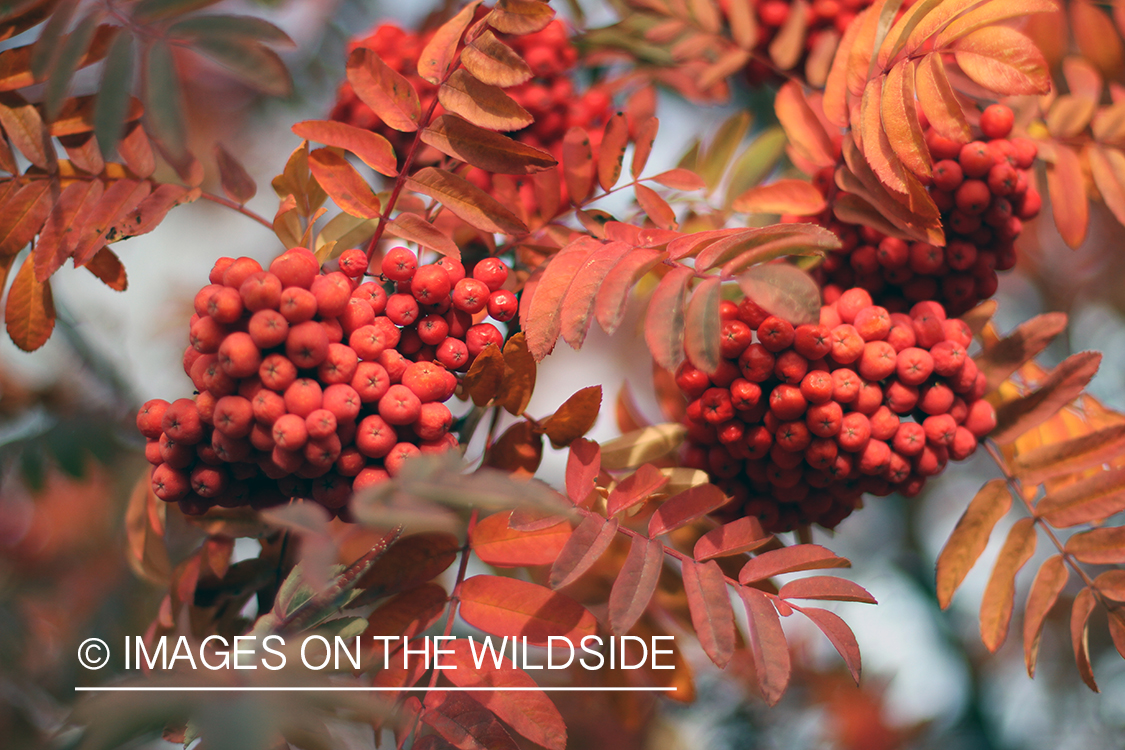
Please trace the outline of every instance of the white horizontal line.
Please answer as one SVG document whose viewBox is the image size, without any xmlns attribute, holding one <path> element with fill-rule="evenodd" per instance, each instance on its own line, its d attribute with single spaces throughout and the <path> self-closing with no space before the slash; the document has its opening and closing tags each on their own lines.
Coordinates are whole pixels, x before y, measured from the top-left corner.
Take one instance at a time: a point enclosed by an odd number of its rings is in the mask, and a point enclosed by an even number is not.
<svg viewBox="0 0 1125 750">
<path fill-rule="evenodd" d="M 672 692 L 677 691 L 677 687 L 440 687 L 404 687 L 328 686 L 305 687 L 293 686 L 258 686 L 254 687 L 222 686 L 207 687 L 197 686 L 124 686 L 84 687 L 75 687 L 75 692 L 307 692 L 399 692 L 403 691 L 420 692 L 450 692 L 455 691 L 478 692 L 519 692 L 528 691 L 551 692 Z"/>
</svg>

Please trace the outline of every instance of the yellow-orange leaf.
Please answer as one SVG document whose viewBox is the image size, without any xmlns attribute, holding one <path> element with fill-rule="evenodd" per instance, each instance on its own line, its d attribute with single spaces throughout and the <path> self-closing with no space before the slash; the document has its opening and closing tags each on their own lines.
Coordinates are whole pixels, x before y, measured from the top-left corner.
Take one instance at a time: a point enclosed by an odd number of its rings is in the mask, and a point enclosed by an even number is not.
<svg viewBox="0 0 1125 750">
<path fill-rule="evenodd" d="M 748 51 L 752 50 L 757 43 L 759 34 L 756 17 L 750 0 L 731 0 L 726 7 L 732 38 L 739 47 Z"/>
<path fill-rule="evenodd" d="M 688 191 L 702 190 L 707 186 L 705 181 L 693 171 L 683 168 L 675 168 L 658 174 L 650 178 L 654 182 L 673 189 Z"/>
<path fill-rule="evenodd" d="M 387 223 L 385 228 L 388 233 L 414 243 L 448 257 L 460 260 L 460 249 L 453 241 L 439 229 L 415 214 L 409 213 L 402 213 L 393 220 Z"/>
<path fill-rule="evenodd" d="M 983 644 L 994 653 L 1006 640 L 1014 603 L 1015 587 L 1015 576 L 1035 551 L 1037 536 L 1034 518 L 1021 518 L 1012 527 L 1001 550 L 983 595 L 980 616 L 980 628 Z"/>
<path fill-rule="evenodd" d="M 957 40 L 953 46 L 955 59 L 962 70 L 973 81 L 998 94 L 1005 95 L 1030 94 L 1044 94 L 1050 91 L 1051 83 L 1046 61 L 1034 43 L 1025 35 L 1008 27 L 998 26 L 976 31 Z"/>
<path fill-rule="evenodd" d="M 465 30 L 471 22 L 480 0 L 473 0 L 439 28 L 423 49 L 417 63 L 418 74 L 424 79 L 434 84 L 440 84 L 456 54 L 457 47 Z"/>
<path fill-rule="evenodd" d="M 53 173 L 57 168 L 57 157 L 42 118 L 37 109 L 17 94 L 6 94 L 0 102 L 0 124 L 12 143 L 31 163 L 40 168 Z"/>
<path fill-rule="evenodd" d="M 807 0 L 796 0 L 790 4 L 788 16 L 771 41 L 768 50 L 771 59 L 776 66 L 782 70 L 789 70 L 797 64 L 806 51 L 806 44 L 809 5 Z"/>
<path fill-rule="evenodd" d="M 1011 507 L 1012 497 L 1003 479 L 994 479 L 984 485 L 973 499 L 953 530 L 938 558 L 936 572 L 936 591 L 939 604 L 943 609 L 948 607 L 953 595 L 985 548 L 993 528 Z"/>
<path fill-rule="evenodd" d="M 1028 593 L 1023 626 L 1025 662 L 1030 678 L 1034 676 L 1040 638 L 1044 621 L 1057 600 L 1069 578 L 1069 569 L 1062 555 L 1054 555 L 1043 562 L 1039 569 Z"/>
<path fill-rule="evenodd" d="M 519 218 L 490 195 L 466 180 L 449 172 L 431 167 L 425 167 L 407 180 L 407 186 L 412 190 L 429 196 L 440 202 L 457 216 L 471 225 L 485 232 L 519 235 L 525 234 L 528 230 Z"/>
<path fill-rule="evenodd" d="M 558 162 L 547 152 L 495 132 L 476 126 L 457 116 L 445 114 L 435 118 L 431 125 L 422 131 L 422 141 L 444 153 L 488 172 L 504 174 L 529 174 L 556 166 Z"/>
<path fill-rule="evenodd" d="M 1116 602 L 1125 602 L 1125 570 L 1121 569 L 1113 569 L 1099 574 L 1094 580 L 1093 587 L 1103 596 Z"/>
<path fill-rule="evenodd" d="M 971 141 L 971 132 L 962 108 L 953 91 L 940 55 L 935 53 L 925 56 L 916 67 L 916 87 L 918 99 L 923 111 L 934 130 L 946 138 L 962 144 Z"/>
<path fill-rule="evenodd" d="M 627 121 L 624 113 L 618 112 L 612 116 L 606 125 L 602 141 L 599 147 L 597 168 L 598 182 L 603 190 L 608 191 L 615 186 L 621 174 L 624 157 L 629 138 L 629 130 Z"/>
<path fill-rule="evenodd" d="M 1036 505 L 1036 513 L 1054 527 L 1063 528 L 1080 524 L 1101 521 L 1125 509 L 1125 469 L 1115 468 L 1100 472 L 1050 493 Z"/>
<path fill-rule="evenodd" d="M 1068 318 L 1065 313 L 1053 312 L 1037 316 L 1021 324 L 1010 334 L 987 349 L 975 358 L 976 365 L 986 374 L 989 391 L 995 389 L 1020 367 L 1043 351 L 1055 338 L 1066 330 Z"/>
<path fill-rule="evenodd" d="M 918 116 L 915 100 L 915 72 L 913 60 L 902 60 L 888 72 L 881 96 L 881 117 L 887 140 L 902 163 L 916 175 L 931 176 L 931 159 Z"/>
<path fill-rule="evenodd" d="M 918 3 L 923 7 L 918 9 L 918 14 L 912 18 L 908 18 L 913 14 L 908 13 L 903 20 L 913 22 L 915 26 L 906 36 L 901 49 L 908 57 L 924 46 L 937 33 L 959 15 L 975 6 L 981 4 L 984 0 L 938 0 L 938 2 Z"/>
<path fill-rule="evenodd" d="M 524 333 L 522 331 L 510 337 L 503 347 L 504 371 L 502 390 L 498 404 L 515 416 L 524 412 L 531 398 L 536 380 L 537 372 L 535 360 L 528 351 Z"/>
<path fill-rule="evenodd" d="M 1094 182 L 1105 203 L 1120 223 L 1125 224 L 1125 155 L 1118 149 L 1092 144 L 1086 151 L 1087 159 Z"/>
<path fill-rule="evenodd" d="M 499 0 L 487 18 L 487 22 L 494 28 L 503 33 L 514 34 L 527 34 L 539 31 L 546 27 L 555 15 L 555 11 L 547 4 L 538 0 Z"/>
<path fill-rule="evenodd" d="M 1088 351 L 1074 354 L 1055 367 L 1032 393 L 1003 403 L 997 409 L 997 425 L 991 438 L 1001 444 L 1011 442 L 1027 431 L 1041 424 L 1052 416 L 1060 409 L 1079 395 L 1096 374 L 1102 357 L 1101 353 Z"/>
<path fill-rule="evenodd" d="M 1026 17 L 1034 14 L 1056 12 L 1059 6 L 1051 0 L 992 0 L 958 17 L 938 34 L 934 41 L 934 49 L 941 49 L 960 38 L 983 28 L 1012 19 Z"/>
<path fill-rule="evenodd" d="M 14 343 L 21 349 L 28 352 L 36 350 L 44 344 L 50 336 L 54 328 L 56 316 L 49 282 L 40 282 L 35 276 L 33 260 L 29 257 L 24 260 L 9 291 L 5 309 L 5 322 L 8 334 Z"/>
<path fill-rule="evenodd" d="M 340 122 L 317 120 L 309 120 L 292 125 L 292 131 L 301 138 L 350 151 L 362 160 L 368 166 L 383 175 L 393 177 L 397 175 L 396 158 L 393 148 L 387 139 L 377 133 Z"/>
<path fill-rule="evenodd" d="M 683 442 L 687 429 L 680 423 L 663 423 L 642 428 L 626 434 L 602 444 L 602 466 L 610 470 L 618 470 L 637 467 L 644 463 L 662 458 L 678 448 Z"/>
<path fill-rule="evenodd" d="M 469 72 L 484 83 L 505 88 L 515 86 L 525 82 L 533 76 L 532 70 L 522 58 L 509 47 L 498 40 L 490 30 L 486 30 L 461 51 L 461 63 Z"/>
<path fill-rule="evenodd" d="M 1038 484 L 1049 478 L 1086 470 L 1100 465 L 1120 455 L 1125 445 L 1125 424 L 1116 424 L 1061 442 L 1048 443 L 1018 455 L 1012 465 L 1012 470 L 1025 482 L 1032 485 Z"/>
<path fill-rule="evenodd" d="M 565 447 L 582 436 L 591 429 L 596 421 L 600 408 L 602 393 L 601 385 L 583 388 L 574 394 L 550 417 L 544 421 L 543 426 L 546 433 L 555 447 Z"/>
<path fill-rule="evenodd" d="M 381 210 L 380 201 L 371 188 L 351 164 L 341 156 L 328 148 L 320 148 L 312 151 L 309 156 L 309 169 L 316 180 L 343 211 L 353 216 L 365 219 L 379 217 Z"/>
<path fill-rule="evenodd" d="M 911 33 L 940 3 L 949 3 L 951 0 L 919 0 L 913 3 L 891 27 L 879 47 L 876 57 L 876 67 L 885 70 L 906 44 Z"/>
<path fill-rule="evenodd" d="M 1072 248 L 1078 248 L 1085 240 L 1089 221 L 1086 185 L 1080 159 L 1073 149 L 1061 144 L 1052 144 L 1053 158 L 1048 165 L 1047 172 L 1048 189 L 1051 200 L 1053 217 L 1057 228 L 1064 241 Z"/>
<path fill-rule="evenodd" d="M 1093 591 L 1088 587 L 1082 589 L 1075 598 L 1072 608 L 1070 623 L 1071 638 L 1077 665 L 1080 675 L 1088 687 L 1095 692 L 1099 692 L 1092 670 L 1092 666 L 1090 662 L 1088 640 L 1088 619 L 1097 603 Z"/>
<path fill-rule="evenodd" d="M 772 183 L 751 188 L 735 199 L 732 204 L 733 211 L 745 213 L 792 214 L 803 216 L 810 216 L 822 212 L 827 205 L 825 198 L 814 186 L 804 180 L 794 179 L 782 179 Z"/>
<path fill-rule="evenodd" d="M 866 9 L 860 12 L 848 25 L 837 49 L 827 78 L 823 100 L 823 107 L 826 118 L 832 124 L 840 128 L 847 127 L 849 123 L 848 92 L 848 61 L 860 30 L 861 20 L 870 9 Z"/>
<path fill-rule="evenodd" d="M 375 112 L 389 127 L 402 132 L 413 132 L 418 129 L 421 112 L 420 100 L 409 80 L 386 65 L 374 51 L 360 46 L 351 52 L 347 62 L 347 77 L 357 96 Z"/>
<path fill-rule="evenodd" d="M 533 116 L 500 88 L 483 82 L 464 69 L 458 69 L 443 83 L 438 92 L 439 101 L 445 109 L 461 116 L 475 125 L 499 131 L 514 131 L 529 126 L 534 120 Z"/>
<path fill-rule="evenodd" d="M 774 104 L 777 116 L 791 144 L 800 155 L 818 167 L 834 166 L 836 162 L 835 149 L 829 136 L 820 120 L 812 109 L 800 87 L 796 82 L 791 81 L 783 85 L 777 94 Z M 829 101 L 826 93 L 824 104 L 826 115 Z"/>
</svg>

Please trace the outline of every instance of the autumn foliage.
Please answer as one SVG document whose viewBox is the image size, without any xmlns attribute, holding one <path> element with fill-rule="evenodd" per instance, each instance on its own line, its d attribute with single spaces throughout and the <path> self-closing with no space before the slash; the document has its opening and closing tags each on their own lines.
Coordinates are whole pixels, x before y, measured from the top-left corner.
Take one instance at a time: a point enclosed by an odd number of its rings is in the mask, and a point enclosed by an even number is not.
<svg viewBox="0 0 1125 750">
<path fill-rule="evenodd" d="M 619 20 L 599 29 L 540 0 L 445 5 L 414 30 L 385 22 L 348 40 L 331 112 L 292 124 L 294 150 L 275 164 L 276 213 L 264 218 L 247 207 L 258 186 L 233 153 L 189 129 L 184 94 L 202 58 L 260 95 L 284 95 L 294 86 L 278 52 L 293 41 L 271 22 L 172 0 L 90 4 L 28 0 L 0 10 L 2 38 L 36 38 L 0 53 L 0 278 L 11 276 L 3 315 L 11 341 L 29 353 L 45 345 L 57 325 L 51 278 L 68 260 L 119 292 L 128 286 L 117 242 L 156 230 L 170 210 L 203 199 L 246 215 L 277 235 L 265 263 L 217 247 L 209 278 L 192 279 L 194 316 L 180 323 L 185 398 L 149 399 L 135 414 L 149 467 L 137 474 L 125 522 L 132 570 L 167 589 L 145 635 L 309 634 L 395 638 L 388 654 L 365 644 L 362 666 L 337 670 L 339 684 L 380 688 L 361 703 L 275 704 L 269 739 L 301 745 L 310 727 L 344 719 L 392 733 L 399 748 L 565 748 L 585 713 L 540 688 L 670 689 L 666 699 L 694 702 L 701 672 L 713 670 L 772 707 L 813 669 L 786 621 L 796 614 L 815 625 L 860 684 L 862 657 L 842 603 L 875 604 L 879 596 L 835 571 L 868 563 L 836 554 L 830 530 L 861 522 L 865 503 L 904 504 L 963 469 L 956 463 L 984 453 L 993 476 L 970 500 L 936 560 L 935 603 L 946 609 L 998 528 L 1006 529 L 981 599 L 980 641 L 995 653 L 1016 621 L 1031 676 L 1044 629 L 1056 629 L 1072 644 L 1079 678 L 1097 691 L 1089 647 L 1091 615 L 1125 658 L 1125 461 L 1125 418 L 1087 392 L 1102 355 L 1078 351 L 1049 368 L 1040 356 L 1069 325 L 1064 313 L 1040 314 L 1003 335 L 994 322 L 997 288 L 1048 217 L 1071 248 L 1083 244 L 1095 202 L 1125 224 L 1125 62 L 1114 17 L 1085 1 L 902 0 L 629 0 L 615 5 Z M 465 639 L 452 641 L 449 672 L 402 660 L 433 636 L 473 632 L 547 647 L 552 637 L 675 636 L 674 669 L 537 672 L 517 660 L 477 663 Z M 550 414 L 532 407 L 540 368 L 562 340 L 582 357 L 595 325 L 607 336 L 643 341 L 651 383 L 627 385 L 605 410 L 602 384 L 559 395 Z M 663 128 L 655 115 L 676 96 L 696 107 L 733 101 L 737 111 L 716 127 Z M 622 691 L 608 704 L 622 727 L 639 727 L 664 699 Z M 196 737 L 195 717 L 169 710 L 144 718 L 187 747 Z M 598 442 L 587 436 L 611 409 L 617 436 Z M 645 416 L 630 387 L 654 394 L 661 418 Z M 84 703 L 75 719 L 96 735 L 100 713 Z M 238 538 L 257 540 L 253 557 L 235 554 Z M 547 482 L 550 451 L 566 472 Z M 1036 559 L 1029 590 L 1016 576 Z M 260 672 L 239 684 L 272 685 Z M 767 111 L 754 127 L 749 102 Z"/>
</svg>

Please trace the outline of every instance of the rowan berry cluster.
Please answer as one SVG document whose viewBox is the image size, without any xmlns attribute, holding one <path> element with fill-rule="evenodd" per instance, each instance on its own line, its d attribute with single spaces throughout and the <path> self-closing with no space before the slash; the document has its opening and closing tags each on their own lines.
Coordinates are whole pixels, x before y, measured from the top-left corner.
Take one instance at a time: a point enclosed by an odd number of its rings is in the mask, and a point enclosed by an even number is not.
<svg viewBox="0 0 1125 750">
<path fill-rule="evenodd" d="M 421 453 L 443 451 L 457 446 L 451 411 L 444 405 L 459 383 L 454 372 L 467 370 L 476 355 L 489 344 L 502 345 L 504 336 L 484 316 L 507 322 L 517 313 L 516 296 L 502 288 L 509 269 L 496 258 L 479 261 L 468 278 L 461 263 L 448 259 L 419 267 L 414 253 L 399 246 L 382 257 L 383 279 L 363 282 L 368 257 L 361 250 L 348 250 L 339 257 L 340 271 L 324 272 L 312 252 L 297 247 L 277 257 L 265 271 L 253 258 L 220 258 L 210 273 L 210 283 L 197 293 L 183 365 L 198 394 L 192 399 L 148 401 L 138 413 L 137 426 L 147 439 L 146 456 L 154 466 L 151 480 L 154 493 L 167 502 L 178 502 L 185 513 L 200 514 L 213 505 L 267 507 L 294 497 L 308 497 L 339 513 L 353 492 L 396 475 L 405 460 Z"/>
<path fill-rule="evenodd" d="M 804 6 L 805 48 L 809 53 L 825 42 L 824 37 L 831 36 L 838 38 L 843 35 L 858 13 L 872 4 L 872 0 L 816 0 Z M 765 52 L 782 27 L 788 22 L 795 5 L 789 0 L 755 0 L 753 4 L 758 28 L 758 52 Z M 757 84 L 776 79 L 778 72 L 767 64 L 768 55 L 760 55 L 747 65 L 746 76 L 751 83 Z M 722 6 L 728 17 L 730 0 L 723 0 Z M 907 7 L 912 3 L 904 1 L 903 6 Z"/>
<path fill-rule="evenodd" d="M 534 76 L 526 82 L 504 91 L 534 117 L 534 123 L 514 135 L 519 141 L 548 150 L 557 158 L 561 155 L 562 140 L 568 128 L 576 126 L 595 130 L 606 122 L 611 113 L 612 99 L 604 89 L 594 86 L 579 94 L 571 77 L 579 57 L 563 22 L 555 20 L 538 32 L 518 36 L 500 35 L 505 43 L 524 59 Z M 424 113 L 437 95 L 438 87 L 417 75 L 416 64 L 426 43 L 434 36 L 436 29 L 419 33 L 409 32 L 393 24 L 382 24 L 366 37 L 352 41 L 350 49 L 361 47 L 370 48 L 391 68 L 407 77 L 418 93 Z M 359 100 L 350 84 L 345 81 L 341 86 L 331 115 L 333 119 L 378 132 L 390 140 L 400 155 L 405 153 L 413 134 L 403 134 L 386 127 L 370 108 Z"/>
<path fill-rule="evenodd" d="M 721 364 L 711 376 L 687 362 L 676 373 L 676 383 L 690 401 L 687 411 L 688 443 L 683 464 L 706 471 L 733 499 L 718 515 L 726 517 L 757 516 L 767 530 L 781 532 L 812 522 L 831 529 L 858 507 L 863 493 L 917 495 L 928 477 L 941 473 L 949 459 L 965 460 L 997 423 L 994 408 L 982 398 L 987 381 L 967 353 L 972 334 L 961 320 L 947 317 L 942 305 L 929 301 L 918 303 L 905 315 L 874 305 L 868 291 L 854 287 L 821 309 L 819 323 L 795 326 L 764 311 L 751 300 L 721 303 Z"/>
<path fill-rule="evenodd" d="M 1037 216 L 1043 203 L 1037 190 L 1030 186 L 1029 172 L 1038 151 L 1034 142 L 1024 138 L 1008 139 L 1014 119 L 1012 111 L 1004 105 L 991 105 L 981 114 L 980 127 L 984 138 L 961 146 L 928 128 L 925 141 L 935 162 L 929 193 L 941 211 L 947 241 L 945 247 L 888 237 L 869 227 L 845 224 L 829 216 L 824 223 L 841 238 L 842 248 L 828 256 L 819 271 L 825 303 L 833 301 L 845 289 L 855 286 L 868 290 L 879 303 L 892 311 L 903 311 L 916 302 L 936 299 L 953 315 L 961 314 L 996 292 L 998 281 L 997 272 L 1011 269 L 1016 263 L 1015 241 L 1022 231 L 1022 223 Z M 831 170 L 818 175 L 814 183 L 827 197 L 834 191 Z"/>
</svg>

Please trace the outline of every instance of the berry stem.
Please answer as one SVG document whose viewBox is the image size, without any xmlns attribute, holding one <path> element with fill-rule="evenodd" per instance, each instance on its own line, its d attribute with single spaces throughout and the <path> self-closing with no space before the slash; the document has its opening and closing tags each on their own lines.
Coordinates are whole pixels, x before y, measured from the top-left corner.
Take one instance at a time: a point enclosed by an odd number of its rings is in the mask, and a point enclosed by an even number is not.
<svg viewBox="0 0 1125 750">
<path fill-rule="evenodd" d="M 221 205 L 235 211 L 256 221 L 271 231 L 274 229 L 273 224 L 262 216 L 240 204 L 234 202 L 224 197 L 205 192 L 202 192 L 200 197 L 211 202 Z"/>
</svg>

